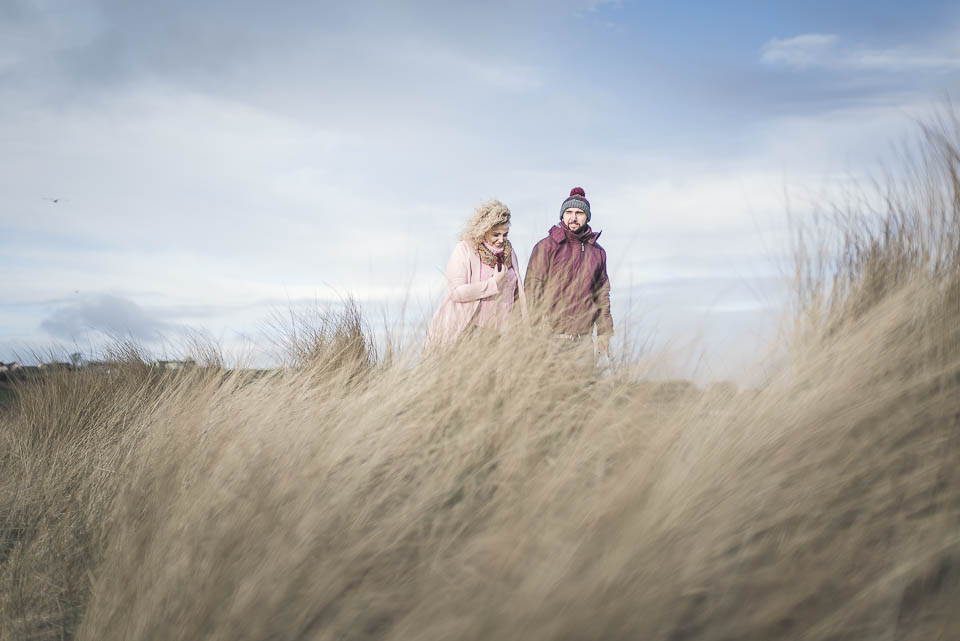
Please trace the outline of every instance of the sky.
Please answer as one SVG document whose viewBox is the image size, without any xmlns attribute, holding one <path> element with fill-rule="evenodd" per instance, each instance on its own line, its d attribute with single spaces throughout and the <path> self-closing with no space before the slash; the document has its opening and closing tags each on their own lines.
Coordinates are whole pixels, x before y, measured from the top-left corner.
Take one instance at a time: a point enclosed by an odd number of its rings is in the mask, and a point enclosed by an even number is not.
<svg viewBox="0 0 960 641">
<path fill-rule="evenodd" d="M 785 303 L 784 269 L 789 263 L 787 214 L 807 216 L 844 188 L 870 178 L 937 105 L 960 89 L 960 6 L 950 2 L 651 2 L 587 0 L 290 2 L 143 2 L 122 0 L 3 0 L 0 14 L 0 362 L 54 347 L 92 354 L 108 335 L 135 338 L 160 354 L 171 351 L 183 333 L 201 332 L 232 350 L 267 356 L 269 318 L 297 306 L 333 304 L 351 295 L 380 323 L 420 332 L 444 293 L 443 269 L 466 217 L 480 201 L 498 197 L 514 211 L 511 237 L 522 263 L 558 217 L 560 204 L 573 186 L 584 187 L 608 257 L 617 335 L 650 348 L 688 349 L 698 377 L 728 377 L 767 339 Z"/>
</svg>

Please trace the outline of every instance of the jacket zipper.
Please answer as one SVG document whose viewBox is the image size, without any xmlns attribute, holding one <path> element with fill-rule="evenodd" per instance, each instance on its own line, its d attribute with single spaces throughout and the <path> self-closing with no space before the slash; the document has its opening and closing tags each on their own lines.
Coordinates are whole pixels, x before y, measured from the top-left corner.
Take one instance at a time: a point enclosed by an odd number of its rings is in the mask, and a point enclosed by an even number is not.
<svg viewBox="0 0 960 641">
<path fill-rule="evenodd" d="M 584 253 L 585 249 L 584 250 L 585 245 L 582 241 L 581 246 L 581 253 Z"/>
</svg>

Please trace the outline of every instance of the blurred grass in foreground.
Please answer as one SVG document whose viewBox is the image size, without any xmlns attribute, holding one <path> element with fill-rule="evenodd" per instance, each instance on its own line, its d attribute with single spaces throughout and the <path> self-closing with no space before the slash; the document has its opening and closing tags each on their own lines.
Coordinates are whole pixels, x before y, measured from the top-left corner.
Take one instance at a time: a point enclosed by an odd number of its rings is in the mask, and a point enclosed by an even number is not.
<svg viewBox="0 0 960 641">
<path fill-rule="evenodd" d="M 629 357 L 603 377 L 544 336 L 514 336 L 492 344 L 476 342 L 413 365 L 395 355 L 376 355 L 359 310 L 312 319 L 294 318 L 280 342 L 289 355 L 287 367 L 257 375 L 224 369 L 215 349 L 198 356 L 200 367 L 168 374 L 149 367 L 135 349 L 120 350 L 116 376 L 62 371 L 20 388 L 18 405 L 0 417 L 0 638 L 5 639 L 824 639 L 960 639 L 960 390 L 960 184 L 956 126 L 947 120 L 928 130 L 911 179 L 880 194 L 878 211 L 836 211 L 830 227 L 798 230 L 794 326 L 787 337 L 789 358 L 763 389 L 744 393 L 721 385 L 705 389 L 644 381 L 645 360 Z"/>
</svg>

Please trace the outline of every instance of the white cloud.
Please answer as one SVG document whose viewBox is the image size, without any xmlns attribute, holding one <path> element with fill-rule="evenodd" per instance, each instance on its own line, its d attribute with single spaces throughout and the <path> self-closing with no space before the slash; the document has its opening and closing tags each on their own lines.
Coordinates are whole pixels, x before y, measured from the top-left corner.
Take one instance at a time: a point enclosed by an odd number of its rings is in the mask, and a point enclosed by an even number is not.
<svg viewBox="0 0 960 641">
<path fill-rule="evenodd" d="M 762 57 L 763 63 L 776 64 L 782 63 L 791 66 L 804 67 L 819 64 L 824 64 L 834 49 L 838 39 L 836 35 L 811 33 L 797 36 L 787 39 L 772 39 L 763 46 Z"/>
<path fill-rule="evenodd" d="M 761 60 L 767 64 L 801 68 L 818 67 L 854 70 L 897 71 L 924 70 L 960 70 L 960 51 L 947 42 L 938 49 L 924 49 L 906 45 L 882 49 L 854 46 L 842 42 L 836 34 L 808 33 L 785 39 L 771 39 L 762 47 Z"/>
<path fill-rule="evenodd" d="M 173 329 L 172 325 L 154 317 L 133 301 L 117 296 L 101 294 L 93 296 L 85 296 L 73 302 L 59 306 L 45 319 L 41 322 L 41 327 L 53 336 L 72 341 L 90 332 L 99 332 L 109 336 L 123 336 L 146 342 L 154 342 Z"/>
</svg>

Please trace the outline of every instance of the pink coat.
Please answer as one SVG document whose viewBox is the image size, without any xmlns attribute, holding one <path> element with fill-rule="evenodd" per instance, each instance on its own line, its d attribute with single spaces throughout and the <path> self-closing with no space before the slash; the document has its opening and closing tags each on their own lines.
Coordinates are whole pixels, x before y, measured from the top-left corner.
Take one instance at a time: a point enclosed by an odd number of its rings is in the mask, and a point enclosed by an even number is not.
<svg viewBox="0 0 960 641">
<path fill-rule="evenodd" d="M 477 313 L 481 300 L 498 293 L 497 285 L 492 278 L 480 282 L 481 260 L 475 249 L 465 241 L 460 241 L 455 247 L 446 267 L 446 277 L 448 288 L 448 293 L 431 321 L 427 336 L 427 347 L 447 347 L 453 344 Z M 517 275 L 516 285 L 518 289 L 520 310 L 523 318 L 527 317 L 526 301 L 515 250 L 511 255 L 513 269 Z"/>
</svg>

